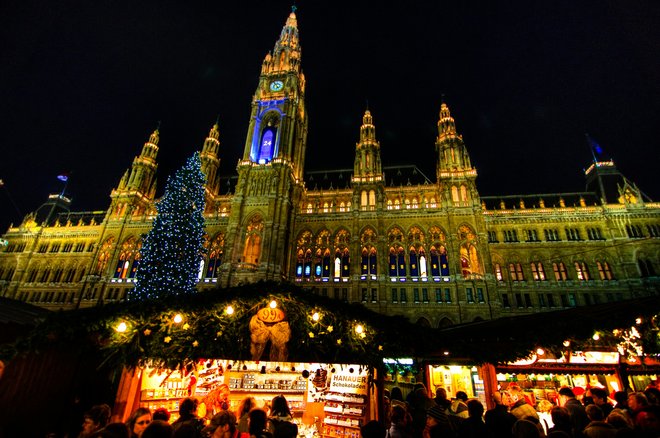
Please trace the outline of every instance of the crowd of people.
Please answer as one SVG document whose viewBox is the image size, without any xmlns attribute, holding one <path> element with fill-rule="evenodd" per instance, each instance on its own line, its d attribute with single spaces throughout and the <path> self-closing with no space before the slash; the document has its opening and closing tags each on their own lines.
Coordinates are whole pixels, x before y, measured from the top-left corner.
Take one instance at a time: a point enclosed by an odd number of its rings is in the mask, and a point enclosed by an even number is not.
<svg viewBox="0 0 660 438">
<path fill-rule="evenodd" d="M 390 427 L 381 435 L 372 435 L 364 438 L 564 438 L 625 438 L 629 437 L 660 438 L 660 391 L 655 387 L 650 387 L 644 392 L 627 393 L 623 391 L 614 393 L 612 403 L 606 389 L 596 387 L 574 392 L 572 388 L 564 387 L 559 390 L 556 404 L 547 400 L 531 401 L 517 384 L 511 384 L 505 390 L 492 393 L 493 408 L 486 411 L 481 401 L 469 398 L 465 392 L 459 390 L 450 401 L 444 388 L 436 388 L 435 398 L 431 398 L 423 384 L 417 384 L 415 388 L 404 400 L 400 388 L 393 387 L 386 399 L 388 417 L 385 423 Z"/>
<path fill-rule="evenodd" d="M 154 411 L 143 407 L 138 408 L 131 414 L 126 422 L 110 422 L 111 412 L 109 405 L 96 405 L 85 413 L 81 432 L 77 438 L 296 438 L 298 434 L 298 427 L 294 422 L 288 403 L 284 396 L 279 395 L 273 398 L 269 406 L 259 408 L 254 397 L 247 397 L 241 402 L 237 411 L 221 410 L 207 421 L 198 415 L 198 400 L 191 397 L 183 399 L 179 405 L 178 418 L 170 423 L 171 414 L 165 409 L 161 408 Z"/>
<path fill-rule="evenodd" d="M 464 391 L 458 391 L 453 399 L 449 399 L 445 388 L 437 388 L 433 399 L 423 384 L 417 384 L 405 399 L 400 388 L 395 387 L 385 394 L 385 418 L 365 424 L 361 429 L 362 438 L 624 438 L 632 437 L 660 438 L 660 390 L 652 386 L 643 392 L 627 393 L 622 391 L 609 395 L 605 389 L 596 387 L 578 391 L 565 387 L 559 389 L 556 404 L 544 399 L 534 404 L 517 384 L 510 384 L 506 389 L 492 394 L 493 407 L 486 411 L 482 402 L 474 398 L 470 399 Z M 111 411 L 108 405 L 95 406 L 85 413 L 80 438 L 295 438 L 298 434 L 298 426 L 294 422 L 288 403 L 284 396 L 278 395 L 265 407 L 258 407 L 255 399 L 251 397 L 244 398 L 235 412 L 225 409 L 214 414 L 209 421 L 197 416 L 198 402 L 195 398 L 184 398 L 179 405 L 178 418 L 170 423 L 170 413 L 162 408 L 154 411 L 141 407 L 135 410 L 125 423 L 110 422 Z"/>
</svg>

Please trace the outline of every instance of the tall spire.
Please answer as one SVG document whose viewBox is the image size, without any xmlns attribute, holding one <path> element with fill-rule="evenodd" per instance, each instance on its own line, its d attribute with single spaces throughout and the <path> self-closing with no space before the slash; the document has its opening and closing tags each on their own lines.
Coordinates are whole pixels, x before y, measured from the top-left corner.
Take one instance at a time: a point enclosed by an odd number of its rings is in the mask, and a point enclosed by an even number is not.
<svg viewBox="0 0 660 438">
<path fill-rule="evenodd" d="M 442 192 L 444 206 L 465 207 L 475 207 L 480 206 L 479 197 L 476 187 L 477 171 L 472 166 L 469 154 L 461 136 L 457 131 L 455 122 L 446 103 L 442 101 L 438 124 L 438 136 L 436 141 L 437 163 L 437 180 Z"/>
<path fill-rule="evenodd" d="M 372 182 L 382 180 L 382 171 L 379 142 L 376 140 L 375 129 L 372 116 L 369 110 L 366 110 L 363 116 L 363 122 L 360 131 L 360 141 L 356 145 L 356 152 L 354 164 L 354 182 Z"/>
<path fill-rule="evenodd" d="M 470 158 L 462 138 L 457 132 L 455 122 L 446 103 L 442 102 L 441 107 L 438 124 L 438 135 L 436 143 L 436 148 L 439 154 L 438 159 L 438 171 L 472 170 Z"/>
<path fill-rule="evenodd" d="M 206 203 L 207 208 L 212 208 L 211 199 L 208 199 L 208 196 L 212 197 L 217 195 L 219 191 L 219 183 L 217 179 L 217 172 L 220 164 L 219 153 L 220 142 L 219 139 L 219 120 L 216 120 L 204 142 L 200 155 L 201 163 L 201 168 L 207 178 L 206 189 L 207 196 Z"/>
<path fill-rule="evenodd" d="M 288 17 L 272 52 L 269 52 L 264 59 L 262 67 L 262 74 L 293 72 L 300 73 L 300 68 L 301 50 L 299 42 L 299 35 L 297 25 L 297 20 L 295 12 L 295 5 Z"/>
<path fill-rule="evenodd" d="M 158 126 L 149 137 L 148 141 L 144 143 L 140 155 L 134 158 L 131 168 L 123 175 L 117 188 L 113 190 L 111 194 L 112 202 L 109 212 L 113 217 L 120 217 L 130 211 L 133 214 L 141 214 L 147 211 L 150 207 L 150 203 L 154 201 L 157 164 L 156 160 L 159 150 L 159 122 Z"/>
</svg>

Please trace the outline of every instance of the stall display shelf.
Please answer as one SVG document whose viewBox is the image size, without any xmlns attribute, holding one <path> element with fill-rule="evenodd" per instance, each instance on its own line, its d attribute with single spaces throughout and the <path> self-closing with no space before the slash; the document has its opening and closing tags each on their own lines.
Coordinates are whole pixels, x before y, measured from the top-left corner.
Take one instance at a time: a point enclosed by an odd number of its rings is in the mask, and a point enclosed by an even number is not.
<svg viewBox="0 0 660 438">
<path fill-rule="evenodd" d="M 188 390 L 185 388 L 181 389 L 169 390 L 142 390 L 141 398 L 140 398 L 142 402 L 157 401 L 164 401 L 172 399 L 176 399 L 178 400 L 189 396 Z"/>
</svg>

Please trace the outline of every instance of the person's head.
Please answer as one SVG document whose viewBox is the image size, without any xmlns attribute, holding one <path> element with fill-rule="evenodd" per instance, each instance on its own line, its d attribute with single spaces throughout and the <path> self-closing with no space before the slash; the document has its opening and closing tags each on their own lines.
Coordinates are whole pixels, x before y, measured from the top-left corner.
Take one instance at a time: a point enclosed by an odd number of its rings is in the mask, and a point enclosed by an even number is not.
<svg viewBox="0 0 660 438">
<path fill-rule="evenodd" d="M 437 398 L 441 400 L 447 400 L 447 394 L 446 389 L 442 387 L 438 387 L 437 389 L 436 387 L 436 398 Z"/>
<path fill-rule="evenodd" d="M 644 393 L 650 405 L 656 405 L 660 404 L 660 391 L 658 388 L 654 387 L 647 387 L 644 391 Z"/>
<path fill-rule="evenodd" d="M 554 406 L 550 401 L 546 400 L 540 400 L 537 405 L 537 410 L 540 412 L 544 412 L 549 413 L 550 411 Z"/>
<path fill-rule="evenodd" d="M 512 438 L 542 438 L 541 432 L 535 423 L 526 419 L 520 419 L 514 423 L 512 430 Z"/>
<path fill-rule="evenodd" d="M 559 389 L 558 393 L 560 402 L 562 406 L 569 400 L 572 399 L 576 399 L 575 394 L 571 388 L 567 387 L 563 387 Z"/>
<path fill-rule="evenodd" d="M 595 387 L 590 389 L 592 400 L 593 398 L 594 404 L 595 404 L 599 406 L 607 404 L 608 402 L 607 398 L 608 398 L 607 390 L 603 388 L 597 387 Z"/>
<path fill-rule="evenodd" d="M 456 394 L 455 398 L 463 402 L 467 402 L 468 398 L 467 393 L 466 393 L 463 391 L 457 391 Z"/>
<path fill-rule="evenodd" d="M 636 392 L 638 393 L 633 393 L 629 395 L 627 400 L 628 406 L 632 411 L 636 411 L 648 405 L 648 401 L 645 395 L 640 392 Z"/>
<path fill-rule="evenodd" d="M 174 434 L 173 427 L 168 423 L 164 421 L 160 420 L 154 420 L 147 426 L 143 433 L 141 438 L 172 438 Z"/>
<path fill-rule="evenodd" d="M 126 423 L 131 433 L 141 437 L 144 430 L 152 420 L 152 416 L 150 411 L 148 408 L 140 407 L 133 412 L 129 417 Z"/>
<path fill-rule="evenodd" d="M 96 431 L 91 434 L 90 438 L 130 438 L 131 434 L 129 428 L 125 423 L 116 422 L 114 423 L 110 423 L 101 429 Z"/>
<path fill-rule="evenodd" d="M 607 417 L 606 422 L 611 425 L 617 429 L 628 428 L 633 429 L 634 425 L 629 415 L 624 410 L 620 409 L 613 409 Z"/>
<path fill-rule="evenodd" d="M 237 413 L 238 417 L 241 417 L 249 412 L 252 408 L 256 407 L 257 403 L 255 398 L 250 396 L 244 397 L 241 401 L 237 410 Z"/>
<path fill-rule="evenodd" d="M 89 409 L 83 416 L 84 417 L 82 428 L 83 433 L 89 434 L 104 427 L 109 421 L 111 414 L 111 409 L 106 403 L 101 405 L 96 405 Z"/>
<path fill-rule="evenodd" d="M 390 398 L 391 400 L 395 400 L 404 401 L 403 395 L 402 394 L 402 390 L 398 387 L 394 386 L 391 390 Z"/>
<path fill-rule="evenodd" d="M 283 395 L 278 395 L 273 398 L 271 402 L 270 413 L 271 416 L 277 416 L 282 417 L 291 416 L 291 412 L 288 403 L 286 399 Z"/>
<path fill-rule="evenodd" d="M 386 430 L 384 426 L 379 422 L 375 420 L 371 420 L 360 428 L 361 438 L 384 438 L 386 434 Z"/>
<path fill-rule="evenodd" d="M 391 407 L 390 419 L 392 424 L 405 424 L 407 417 L 405 408 L 399 405 L 395 405 Z"/>
<path fill-rule="evenodd" d="M 204 428 L 202 432 L 207 436 L 213 438 L 226 438 L 233 437 L 236 430 L 236 417 L 231 411 L 221 411 L 213 416 L 209 425 Z"/>
<path fill-rule="evenodd" d="M 514 384 L 510 384 L 507 388 L 507 394 L 509 399 L 509 403 L 506 403 L 509 405 L 514 404 L 520 400 L 525 398 L 522 390 L 518 384 L 512 383 Z"/>
<path fill-rule="evenodd" d="M 250 435 L 254 435 L 257 436 L 265 429 L 267 420 L 267 413 L 263 409 L 257 408 L 253 408 L 248 414 L 248 428 Z"/>
<path fill-rule="evenodd" d="M 635 422 L 641 431 L 648 436 L 656 437 L 660 435 L 660 406 L 656 405 L 648 405 L 641 408 L 637 413 L 635 417 Z"/>
<path fill-rule="evenodd" d="M 432 427 L 442 423 L 446 423 L 448 421 L 447 414 L 439 406 L 435 405 L 428 409 L 426 414 L 427 416 L 427 420 L 426 422 L 427 426 Z"/>
<path fill-rule="evenodd" d="M 166 408 L 161 407 L 155 410 L 152 415 L 152 420 L 163 420 L 161 421 L 169 422 L 171 414 L 170 413 Z"/>
<path fill-rule="evenodd" d="M 184 417 L 185 418 L 193 416 L 196 412 L 198 407 L 198 400 L 191 397 L 189 397 L 182 400 L 179 407 L 179 413 L 180 417 Z"/>
<path fill-rule="evenodd" d="M 479 418 L 483 415 L 484 411 L 484 408 L 482 404 L 479 400 L 474 399 L 467 401 L 467 405 L 468 413 L 469 417 L 474 417 Z"/>
<path fill-rule="evenodd" d="M 604 414 L 602 410 L 598 405 L 594 404 L 590 404 L 586 406 L 585 410 L 588 417 L 591 421 L 603 421 L 604 419 Z"/>
<path fill-rule="evenodd" d="M 273 438 L 296 438 L 298 435 L 298 427 L 295 423 L 287 421 L 283 421 L 278 423 L 275 427 L 273 431 Z"/>
<path fill-rule="evenodd" d="M 550 412 L 552 421 L 555 425 L 559 425 L 564 426 L 569 425 L 570 427 L 571 422 L 570 415 L 569 411 L 563 407 L 557 406 L 552 408 Z"/>
<path fill-rule="evenodd" d="M 627 406 L 627 403 L 628 395 L 626 391 L 616 391 L 613 397 L 617 404 L 625 406 Z"/>
</svg>

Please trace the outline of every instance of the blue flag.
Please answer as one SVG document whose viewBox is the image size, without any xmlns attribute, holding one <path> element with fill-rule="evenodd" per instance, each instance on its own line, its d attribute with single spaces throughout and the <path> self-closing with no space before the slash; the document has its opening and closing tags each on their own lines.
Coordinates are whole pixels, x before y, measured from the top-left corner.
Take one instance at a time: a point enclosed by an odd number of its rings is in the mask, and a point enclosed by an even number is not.
<svg viewBox="0 0 660 438">
<path fill-rule="evenodd" d="M 68 180 L 68 173 L 62 173 L 57 176 L 57 179 L 63 182 L 67 182 Z"/>
<path fill-rule="evenodd" d="M 593 156 L 595 161 L 598 158 L 602 158 L 603 153 L 603 149 L 601 147 L 589 134 L 585 134 L 586 137 Z"/>
</svg>

